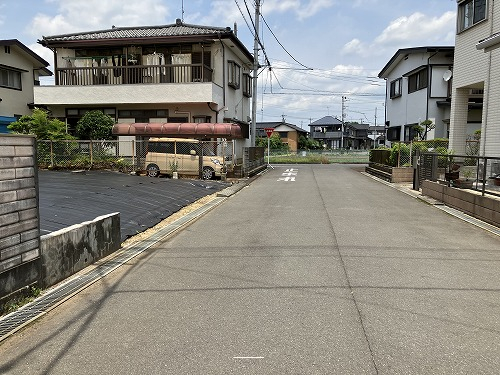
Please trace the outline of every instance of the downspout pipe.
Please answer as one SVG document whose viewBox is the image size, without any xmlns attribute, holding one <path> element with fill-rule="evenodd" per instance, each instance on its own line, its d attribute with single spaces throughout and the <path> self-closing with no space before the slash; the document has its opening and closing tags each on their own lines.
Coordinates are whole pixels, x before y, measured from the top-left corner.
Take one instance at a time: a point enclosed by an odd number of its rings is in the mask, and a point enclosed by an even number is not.
<svg viewBox="0 0 500 375">
<path fill-rule="evenodd" d="M 438 48 L 435 53 L 428 57 L 427 62 L 428 81 L 427 92 L 426 109 L 426 113 L 425 120 L 429 120 L 429 103 L 431 92 L 432 76 L 431 71 L 430 60 L 439 52 Z M 427 139 L 427 131 L 425 135 Z"/>
<path fill-rule="evenodd" d="M 227 69 L 226 65 L 225 48 L 223 41 L 222 43 L 221 35 L 222 34 L 218 33 L 218 38 L 221 45 L 222 50 L 223 64 L 222 62 L 223 69 L 222 73 L 223 81 L 223 106 L 221 107 L 226 107 L 226 75 Z M 219 112 L 217 110 L 217 117 Z M 218 123 L 218 118 L 216 120 Z"/>
</svg>

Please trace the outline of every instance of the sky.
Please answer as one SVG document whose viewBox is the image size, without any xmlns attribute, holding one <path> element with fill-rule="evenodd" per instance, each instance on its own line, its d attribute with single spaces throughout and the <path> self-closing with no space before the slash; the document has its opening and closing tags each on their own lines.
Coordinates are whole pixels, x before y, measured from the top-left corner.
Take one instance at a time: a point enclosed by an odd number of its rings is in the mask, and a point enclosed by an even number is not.
<svg viewBox="0 0 500 375">
<path fill-rule="evenodd" d="M 257 99 L 257 121 L 285 121 L 307 130 L 310 123 L 327 115 L 342 118 L 342 97 L 346 98 L 344 104 L 345 120 L 380 125 L 384 123 L 385 82 L 376 77 L 398 49 L 426 46 L 453 46 L 455 42 L 457 0 L 260 0 L 261 12 L 259 37 L 264 49 L 258 52 L 262 68 L 259 73 Z M 173 24 L 178 17 L 188 24 L 237 28 L 237 36 L 252 54 L 254 42 L 253 24 L 255 13 L 255 0 L 0 0 L 0 39 L 17 39 L 52 64 L 53 54 L 36 42 L 44 36 L 108 29 L 113 25 L 125 27 Z M 41 84 L 53 84 L 53 78 L 45 79 Z M 266 66 L 266 56 L 271 66 Z"/>
</svg>

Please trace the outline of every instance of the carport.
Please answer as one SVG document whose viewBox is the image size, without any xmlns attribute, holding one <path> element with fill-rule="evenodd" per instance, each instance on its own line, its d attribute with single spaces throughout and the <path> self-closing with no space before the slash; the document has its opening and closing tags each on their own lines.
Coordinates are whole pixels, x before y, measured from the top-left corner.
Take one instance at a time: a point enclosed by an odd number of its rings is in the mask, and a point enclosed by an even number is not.
<svg viewBox="0 0 500 375">
<path fill-rule="evenodd" d="M 241 126 L 235 123 L 119 123 L 114 125 L 112 131 L 114 135 L 123 136 L 127 135 L 144 136 L 186 137 L 198 139 L 214 138 L 243 139 L 243 132 Z"/>
</svg>

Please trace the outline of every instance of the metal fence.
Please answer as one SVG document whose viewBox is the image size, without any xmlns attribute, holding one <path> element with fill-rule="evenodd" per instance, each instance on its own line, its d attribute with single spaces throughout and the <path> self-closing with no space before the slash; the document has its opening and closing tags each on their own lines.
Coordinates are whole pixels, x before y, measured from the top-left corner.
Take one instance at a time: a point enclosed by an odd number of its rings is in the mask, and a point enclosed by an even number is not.
<svg viewBox="0 0 500 375">
<path fill-rule="evenodd" d="M 103 141 L 81 140 L 61 140 L 57 141 L 41 140 L 37 143 L 37 160 L 39 168 L 50 169 L 107 169 L 125 172 L 144 172 L 146 167 L 145 163 L 149 140 L 107 140 Z M 203 155 L 213 155 L 223 157 L 225 166 L 228 171 L 232 170 L 236 161 L 234 145 L 234 141 L 205 141 L 200 142 Z M 180 145 L 179 152 L 187 153 L 191 150 L 182 150 Z"/>
<path fill-rule="evenodd" d="M 436 153 L 422 153 L 419 158 L 418 169 L 419 183 L 426 179 L 433 181 L 441 181 L 450 186 L 472 189 L 480 192 L 483 194 L 490 194 L 500 196 L 500 157 L 483 157 L 472 155 L 444 155 Z"/>
</svg>

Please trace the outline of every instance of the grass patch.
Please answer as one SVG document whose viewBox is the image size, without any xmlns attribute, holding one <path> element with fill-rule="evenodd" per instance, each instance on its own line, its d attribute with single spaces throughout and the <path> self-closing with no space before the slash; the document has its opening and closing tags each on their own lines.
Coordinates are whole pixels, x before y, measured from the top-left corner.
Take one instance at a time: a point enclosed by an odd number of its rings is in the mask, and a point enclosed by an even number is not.
<svg viewBox="0 0 500 375">
<path fill-rule="evenodd" d="M 270 158 L 269 163 L 274 164 L 330 164 L 334 163 L 357 164 L 367 164 L 369 161 L 369 155 L 366 153 L 333 153 L 331 154 L 327 153 L 323 154 L 317 153 L 310 153 L 305 156 L 299 154 L 271 155 Z M 267 155 L 264 159 L 267 160 Z"/>
<path fill-rule="evenodd" d="M 29 287 L 23 292 L 8 300 L 0 306 L 0 316 L 6 315 L 33 301 L 37 297 L 41 294 L 42 290 L 35 286 Z"/>
</svg>

